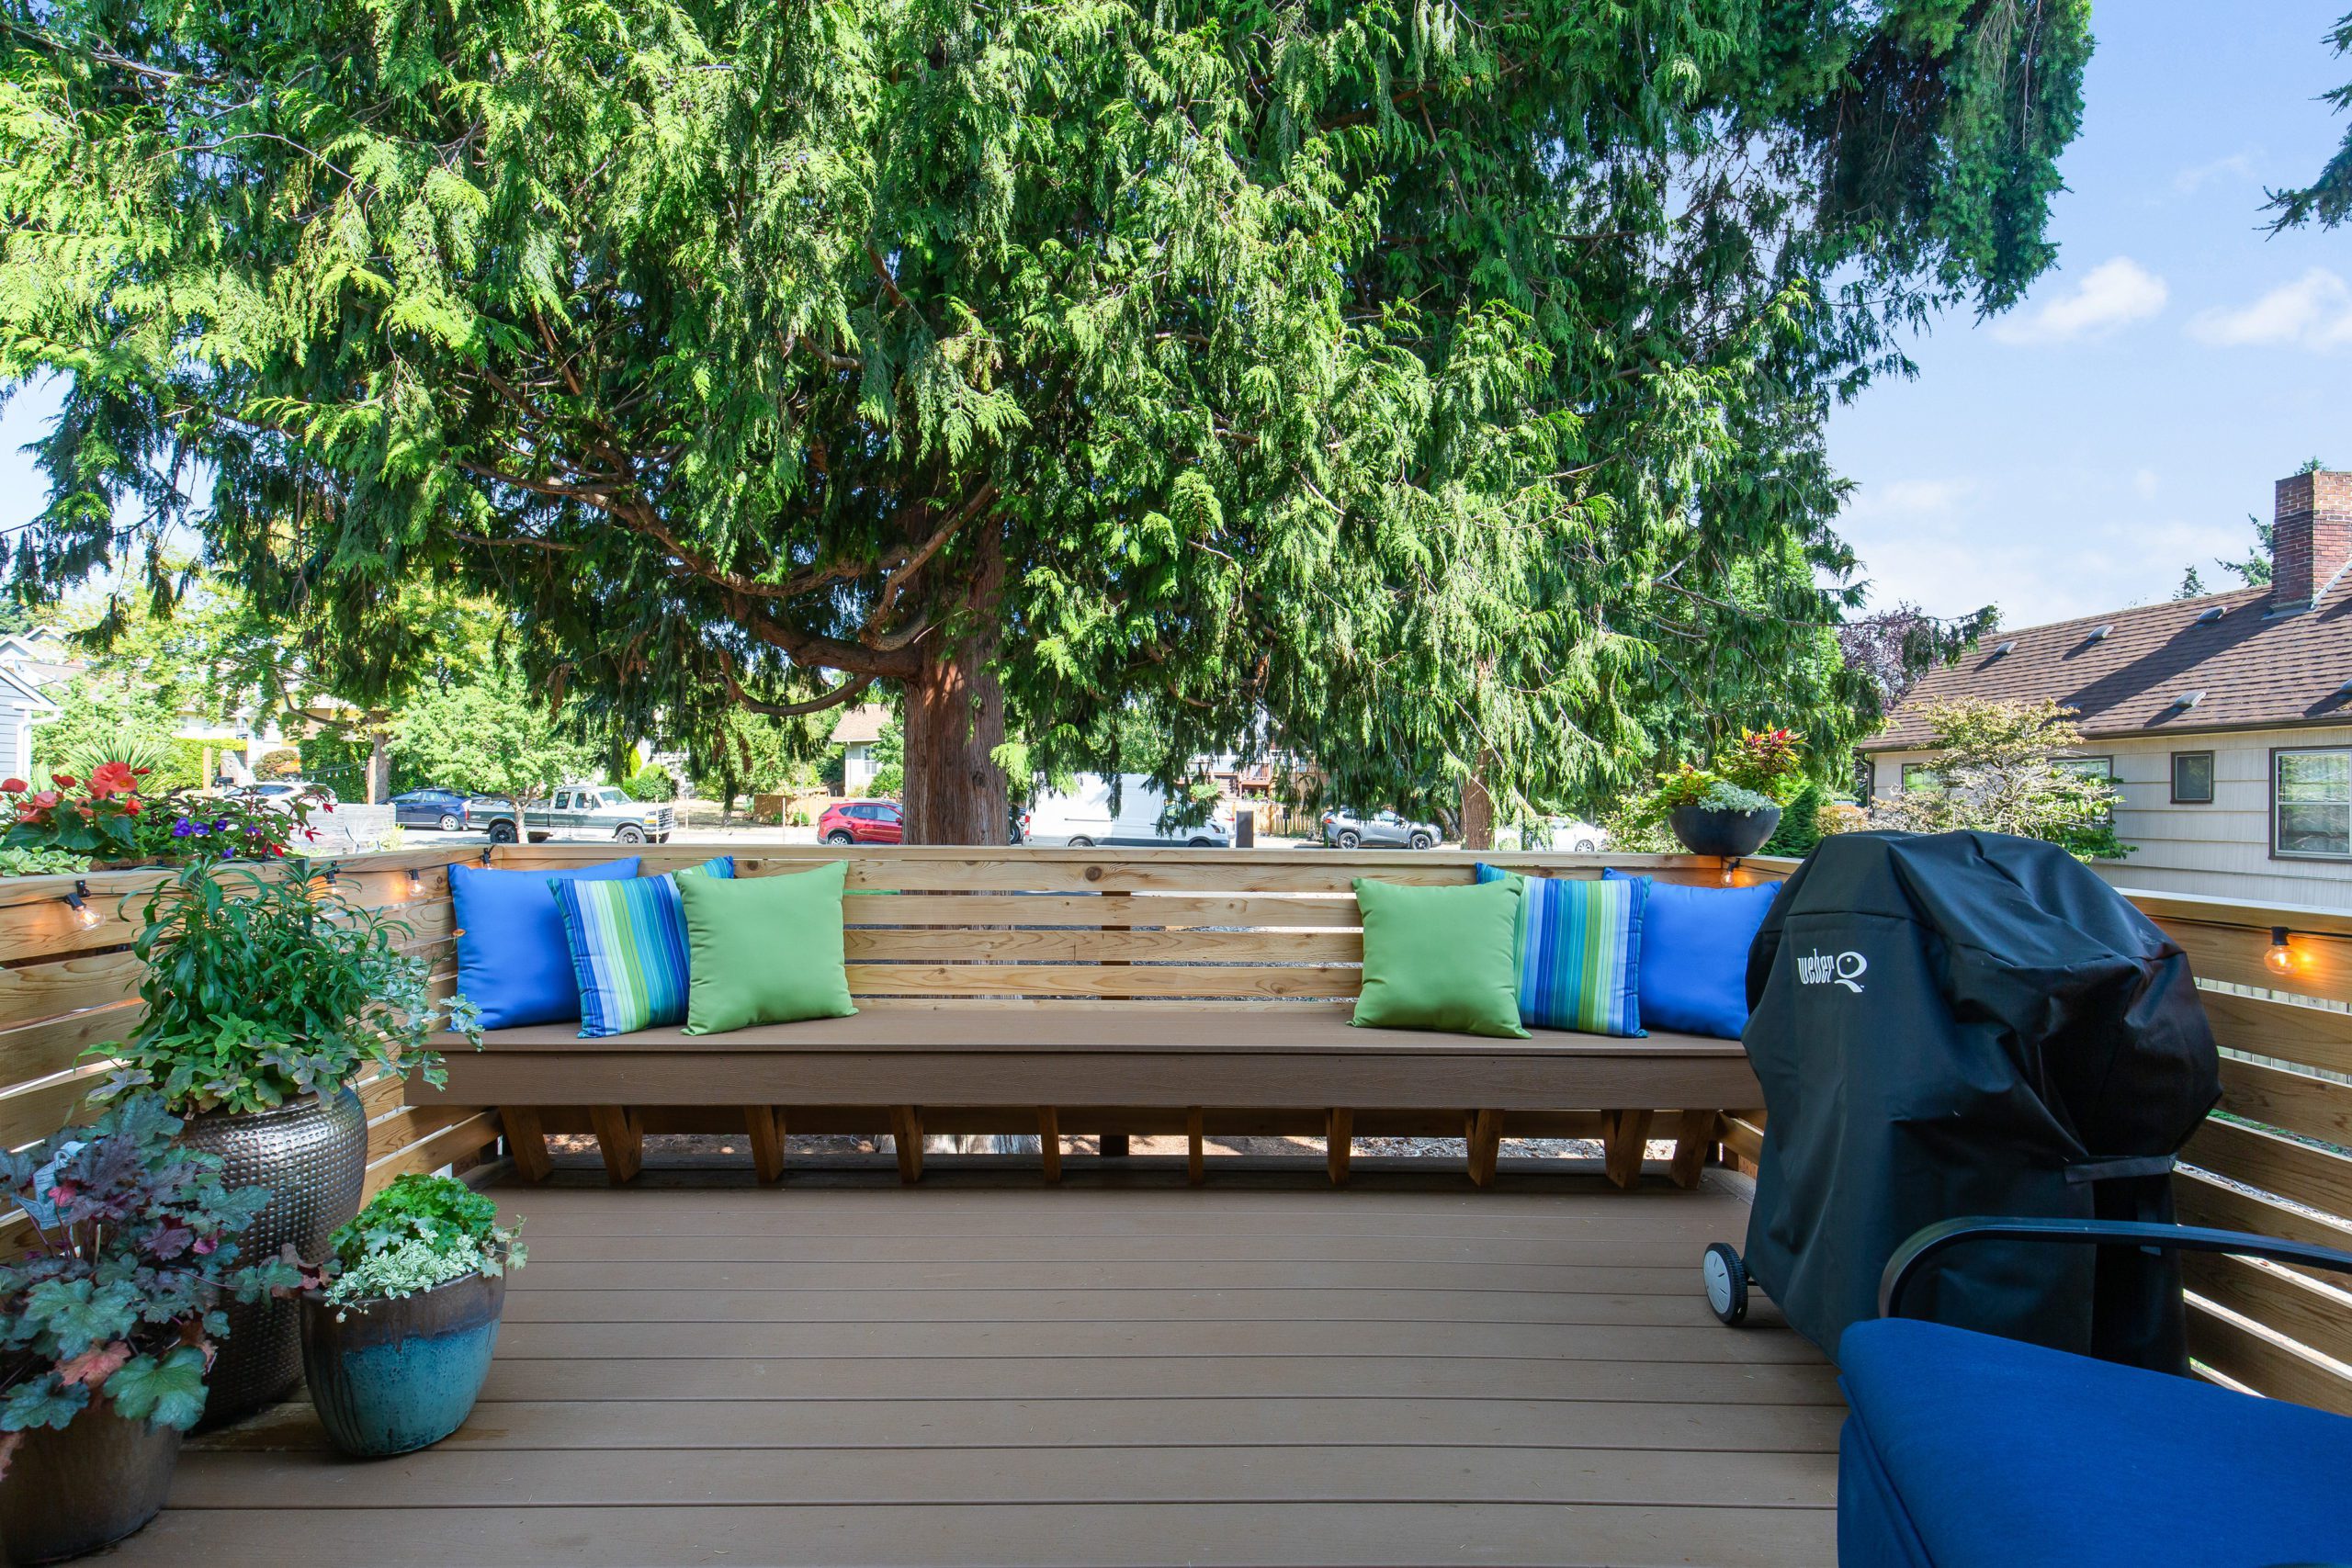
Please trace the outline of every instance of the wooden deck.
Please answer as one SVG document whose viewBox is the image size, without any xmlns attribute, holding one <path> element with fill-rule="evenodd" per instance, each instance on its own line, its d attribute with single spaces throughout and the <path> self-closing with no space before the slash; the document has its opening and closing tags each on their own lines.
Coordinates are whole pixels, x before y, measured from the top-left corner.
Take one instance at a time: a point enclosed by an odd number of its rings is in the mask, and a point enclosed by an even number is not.
<svg viewBox="0 0 2352 1568">
<path fill-rule="evenodd" d="M 1496 1190 L 1469 1191 L 1458 1173 L 1361 1161 L 1353 1187 L 1329 1190 L 1318 1168 L 1275 1175 L 1220 1160 L 1206 1188 L 1187 1190 L 1180 1164 L 1076 1161 L 1059 1190 L 1021 1174 L 941 1163 L 924 1188 L 902 1190 L 891 1174 L 800 1172 L 771 1190 L 657 1170 L 619 1192 L 585 1172 L 497 1193 L 526 1224 L 531 1264 L 514 1280 L 495 1368 L 469 1426 L 433 1451 L 360 1465 L 324 1453 L 306 1405 L 292 1405 L 189 1447 L 164 1515 L 113 1555 L 121 1563 L 400 1564 L 1428 1562 L 1817 1565 L 1832 1562 L 1838 1394 L 1830 1369 L 1763 1305 L 1756 1327 L 1726 1331 L 1705 1310 L 1694 1266 L 1705 1241 L 1743 1235 L 1746 1205 L 1716 1173 L 1699 1192 L 1611 1190 L 1599 1179 L 1505 1174 Z"/>
</svg>

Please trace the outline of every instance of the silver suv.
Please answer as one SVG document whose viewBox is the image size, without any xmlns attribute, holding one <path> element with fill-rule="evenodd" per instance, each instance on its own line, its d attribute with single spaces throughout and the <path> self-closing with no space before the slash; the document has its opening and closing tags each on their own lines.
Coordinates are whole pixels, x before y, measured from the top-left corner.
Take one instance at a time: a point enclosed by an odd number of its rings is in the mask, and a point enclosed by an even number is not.
<svg viewBox="0 0 2352 1568">
<path fill-rule="evenodd" d="M 1442 834 L 1435 824 L 1412 821 L 1389 809 L 1364 816 L 1341 807 L 1324 810 L 1319 820 L 1323 843 L 1347 851 L 1362 847 L 1430 849 L 1439 842 Z"/>
</svg>

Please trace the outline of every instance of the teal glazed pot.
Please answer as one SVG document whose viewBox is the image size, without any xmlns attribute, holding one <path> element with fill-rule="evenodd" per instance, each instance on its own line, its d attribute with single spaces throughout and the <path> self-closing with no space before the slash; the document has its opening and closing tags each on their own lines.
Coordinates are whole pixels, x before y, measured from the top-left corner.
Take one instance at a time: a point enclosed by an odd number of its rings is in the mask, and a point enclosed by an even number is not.
<svg viewBox="0 0 2352 1568">
<path fill-rule="evenodd" d="M 473 1407 L 492 1363 L 503 1309 L 505 1277 L 471 1274 L 409 1297 L 359 1301 L 337 1306 L 315 1292 L 302 1298 L 301 1334 L 305 1376 L 320 1421 L 335 1448 L 356 1458 L 388 1457 L 428 1447 L 458 1429 Z"/>
</svg>

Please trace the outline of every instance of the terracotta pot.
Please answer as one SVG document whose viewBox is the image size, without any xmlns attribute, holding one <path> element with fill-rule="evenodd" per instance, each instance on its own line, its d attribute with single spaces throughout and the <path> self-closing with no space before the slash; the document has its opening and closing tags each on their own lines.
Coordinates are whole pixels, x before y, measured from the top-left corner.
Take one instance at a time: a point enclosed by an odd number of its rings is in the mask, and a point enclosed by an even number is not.
<svg viewBox="0 0 2352 1568">
<path fill-rule="evenodd" d="M 0 1553 L 9 1564 L 46 1563 L 76 1557 L 118 1541 L 142 1528 L 164 1506 L 183 1438 L 179 1429 L 123 1418 L 101 1396 L 62 1430 L 40 1428 L 26 1433 L 0 1483 Z"/>
<path fill-rule="evenodd" d="M 427 1447 L 456 1432 L 470 1413 L 489 1371 L 502 1316 L 505 1278 L 474 1274 L 449 1280 L 429 1291 L 397 1299 L 368 1299 L 338 1306 L 314 1292 L 301 1300 L 302 1348 L 307 1384 L 322 1427 L 338 1449 L 356 1457 L 383 1457 Z"/>
<path fill-rule="evenodd" d="M 331 1232 L 357 1214 L 364 1185 L 367 1147 L 366 1117 L 356 1095 L 346 1087 L 324 1100 L 313 1096 L 274 1111 L 244 1113 L 213 1112 L 189 1119 L 180 1137 L 183 1144 L 222 1156 L 224 1179 L 231 1189 L 257 1184 L 270 1188 L 271 1198 L 250 1229 L 239 1238 L 241 1258 L 250 1262 L 274 1257 L 288 1243 L 306 1259 L 323 1256 Z M 299 1303 L 292 1300 L 268 1300 L 255 1303 L 224 1303 L 230 1328 L 207 1380 L 209 1393 L 200 1431 L 221 1426 L 286 1396 L 301 1372 Z"/>
<path fill-rule="evenodd" d="M 1778 806 L 1749 811 L 1717 810 L 1693 805 L 1678 807 L 1671 812 L 1668 822 L 1679 840 L 1694 853 L 1737 860 L 1753 854 L 1774 834 L 1782 815 Z"/>
</svg>

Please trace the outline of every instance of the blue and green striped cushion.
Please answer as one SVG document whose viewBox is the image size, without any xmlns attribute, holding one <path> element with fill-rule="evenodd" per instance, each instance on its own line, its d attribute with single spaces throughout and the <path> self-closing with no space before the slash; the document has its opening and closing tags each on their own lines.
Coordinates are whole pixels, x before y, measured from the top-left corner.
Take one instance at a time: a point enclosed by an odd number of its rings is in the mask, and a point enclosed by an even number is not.
<svg viewBox="0 0 2352 1568">
<path fill-rule="evenodd" d="M 581 1038 L 594 1038 L 684 1022 L 687 1012 L 689 969 L 683 909 L 674 875 L 665 874 L 597 882 L 550 879 L 549 884 L 560 910 L 581 994 Z M 677 874 L 734 877 L 733 857 L 720 856 Z"/>
<path fill-rule="evenodd" d="M 1639 957 L 1646 886 L 1632 882 L 1525 877 L 1519 940 L 1519 1007 L 1524 1025 L 1616 1036 L 1644 1036 L 1638 1004 Z M 1482 863 L 1476 869 L 1480 883 L 1507 879 L 1517 874 Z"/>
</svg>

